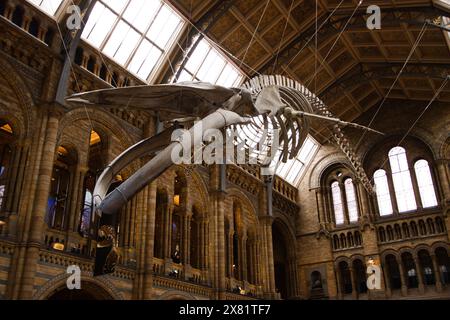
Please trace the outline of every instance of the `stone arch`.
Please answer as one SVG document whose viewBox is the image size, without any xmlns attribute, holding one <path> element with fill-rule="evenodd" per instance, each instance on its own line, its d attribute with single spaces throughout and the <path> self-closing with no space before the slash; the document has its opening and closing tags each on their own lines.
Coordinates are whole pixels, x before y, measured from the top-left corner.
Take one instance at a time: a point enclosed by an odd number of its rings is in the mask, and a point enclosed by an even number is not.
<svg viewBox="0 0 450 320">
<path fill-rule="evenodd" d="M 25 124 L 19 119 L 14 115 L 8 112 L 3 112 L 0 108 L 0 119 L 4 120 L 6 122 L 11 125 L 13 131 L 13 135 L 15 140 L 22 140 L 25 138 L 26 132 Z"/>
<path fill-rule="evenodd" d="M 82 288 L 87 285 L 90 290 L 98 290 L 97 294 L 104 299 L 109 298 L 115 300 L 124 300 L 123 296 L 115 287 L 107 277 L 101 277 L 93 278 L 91 272 L 82 271 L 81 276 L 81 284 Z M 68 274 L 64 272 L 55 277 L 44 284 L 33 296 L 33 300 L 45 300 L 49 298 L 52 294 L 56 293 L 61 290 L 66 288 L 66 283 L 68 276 Z"/>
<path fill-rule="evenodd" d="M 365 259 L 363 255 L 361 254 L 354 254 L 350 256 L 350 260 L 351 262 L 352 263 L 357 260 L 361 260 L 364 264 L 365 263 Z"/>
<path fill-rule="evenodd" d="M 251 214 L 256 218 L 258 216 L 257 211 L 253 203 L 243 191 L 234 187 L 233 187 L 226 189 L 227 194 L 231 197 L 234 197 L 240 200 L 242 204 L 248 211 Z"/>
<path fill-rule="evenodd" d="M 414 250 L 414 255 L 417 256 L 419 252 L 419 251 L 424 250 L 425 250 L 430 254 L 432 253 L 432 249 L 429 245 L 425 244 L 419 244 L 414 248 L 413 252 Z"/>
<path fill-rule="evenodd" d="M 437 248 L 441 247 L 447 250 L 447 252 L 450 256 L 450 245 L 448 243 L 440 241 L 433 243 L 430 248 L 431 251 L 429 251 L 433 253 L 435 252 Z"/>
<path fill-rule="evenodd" d="M 324 156 L 320 159 L 314 166 L 311 171 L 309 182 L 309 188 L 312 189 L 319 188 L 321 184 L 321 180 L 325 171 L 331 166 L 336 164 L 340 164 L 348 168 L 353 171 L 351 165 L 346 157 L 339 151 L 337 151 Z"/>
<path fill-rule="evenodd" d="M 334 264 L 336 268 L 338 268 L 340 263 L 343 262 L 345 262 L 350 266 L 352 262 L 352 259 L 346 256 L 341 256 L 337 257 L 334 261 Z"/>
<path fill-rule="evenodd" d="M 277 225 L 283 233 L 284 237 L 287 242 L 287 244 L 292 243 L 292 250 L 290 253 L 291 256 L 294 257 L 296 252 L 295 248 L 296 242 L 295 234 L 288 223 L 287 224 L 283 217 L 276 217 L 273 222 L 273 225 Z"/>
<path fill-rule="evenodd" d="M 203 207 L 206 208 L 209 202 L 209 195 L 207 186 L 205 182 L 201 176 L 196 170 L 192 170 L 189 174 L 189 178 L 193 178 L 192 179 L 191 181 L 188 180 L 188 190 L 190 182 L 194 187 L 196 191 L 200 191 L 200 197 Z"/>
<path fill-rule="evenodd" d="M 293 243 L 296 243 L 295 232 L 294 226 L 293 225 L 289 219 L 284 215 L 283 214 L 279 214 L 275 209 L 274 214 L 274 219 L 275 217 L 274 223 L 277 222 L 278 222 L 282 225 L 286 232 L 285 234 L 289 237 L 288 241 L 293 241 Z"/>
<path fill-rule="evenodd" d="M 450 121 L 447 121 L 447 122 L 443 124 L 437 132 L 441 132 L 441 133 L 437 139 L 435 139 L 438 149 L 438 159 L 446 159 L 449 155 L 450 157 L 450 129 L 449 131 L 450 125 Z"/>
<path fill-rule="evenodd" d="M 385 260 L 388 255 L 394 255 L 392 256 L 396 257 L 397 261 L 398 262 L 400 258 L 400 255 L 398 251 L 391 249 L 387 249 L 382 252 L 381 251 L 380 257 L 383 264 Z"/>
<path fill-rule="evenodd" d="M 19 102 L 19 106 L 22 110 L 24 118 L 24 123 L 20 123 L 21 132 L 23 138 L 28 137 L 32 134 L 34 127 L 33 116 L 35 115 L 34 108 L 34 102 L 29 88 L 23 80 L 15 68 L 5 61 L 0 64 L 0 78 L 3 78 L 8 84 L 15 94 L 15 96 Z M 0 110 L 0 116 L 3 116 L 1 112 Z"/>
<path fill-rule="evenodd" d="M 104 133 L 111 132 L 114 136 L 118 138 L 121 144 L 124 149 L 129 147 L 136 142 L 130 137 L 130 133 L 123 129 L 123 125 L 116 120 L 113 115 L 106 112 L 102 110 L 91 110 L 88 111 L 90 119 L 93 125 L 97 124 Z M 65 114 L 61 120 L 59 129 L 60 135 L 66 127 L 73 123 L 77 121 L 84 120 L 89 121 L 85 110 L 80 108 L 72 110 Z"/>
<path fill-rule="evenodd" d="M 272 240 L 273 261 L 275 281 L 276 288 L 280 294 L 282 299 L 287 299 L 296 295 L 295 294 L 297 283 L 295 262 L 296 254 L 296 245 L 295 238 L 290 234 L 289 229 L 281 219 L 275 218 L 272 224 Z"/>
<path fill-rule="evenodd" d="M 398 251 L 398 252 L 400 256 L 404 253 L 409 253 L 413 256 L 414 256 L 414 252 L 415 252 L 413 248 L 406 246 L 399 248 Z"/>
<path fill-rule="evenodd" d="M 160 297 L 159 295 L 158 300 L 198 300 L 196 297 L 186 292 L 175 290 L 171 290 L 164 292 Z"/>
<path fill-rule="evenodd" d="M 430 152 L 435 160 L 438 153 L 438 149 L 435 140 L 436 140 L 431 133 L 424 129 L 416 128 L 408 134 L 407 138 L 414 139 L 425 145 Z M 378 136 L 375 138 L 370 140 L 370 142 L 362 153 L 361 159 L 363 164 L 366 164 L 366 159 L 371 156 L 373 149 L 380 145 L 384 142 L 396 136 L 403 137 L 404 133 L 404 129 L 397 129 L 386 132 L 384 136 Z"/>
</svg>

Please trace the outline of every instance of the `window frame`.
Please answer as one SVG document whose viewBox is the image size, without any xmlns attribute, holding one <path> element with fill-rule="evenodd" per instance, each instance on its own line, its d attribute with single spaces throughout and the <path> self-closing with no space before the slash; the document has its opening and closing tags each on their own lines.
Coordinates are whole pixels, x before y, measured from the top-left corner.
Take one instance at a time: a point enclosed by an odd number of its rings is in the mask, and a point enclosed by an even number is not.
<svg viewBox="0 0 450 320">
<path fill-rule="evenodd" d="M 419 208 L 416 197 L 416 191 L 414 187 L 414 183 L 410 166 L 408 159 L 406 148 L 398 145 L 389 149 L 387 153 L 388 157 L 388 165 L 390 169 L 390 175 L 393 188 L 394 194 L 396 201 L 396 206 L 399 214 L 407 213 L 416 212 Z M 400 200 L 406 200 L 401 205 L 407 204 L 406 210 L 400 209 Z M 414 200 L 414 208 L 408 207 L 410 201 Z M 393 159 L 395 157 L 395 161 L 397 161 L 398 171 L 393 168 L 395 163 Z M 401 153 L 392 153 L 394 149 L 399 149 Z M 395 179 L 393 175 L 397 175 L 400 179 Z M 403 154 L 405 159 L 401 159 Z M 400 189 L 400 184 L 402 184 L 402 189 Z M 406 164 L 406 168 L 401 168 L 405 166 Z M 405 197 L 403 199 L 399 197 Z M 406 183 L 406 186 L 403 184 Z"/>
<path fill-rule="evenodd" d="M 169 57 L 187 25 L 186 20 L 177 10 L 163 0 L 161 0 L 158 8 L 145 27 L 142 32 L 134 23 L 124 17 L 133 0 L 127 0 L 120 12 L 116 11 L 113 7 L 104 0 L 98 0 L 96 5 L 98 4 L 104 7 L 103 10 L 108 10 L 114 17 L 114 21 L 101 41 L 97 46 L 89 37 L 97 25 L 97 21 L 88 34 L 82 36 L 82 40 L 116 63 L 124 68 L 134 76 L 147 83 L 152 83 L 160 73 L 164 63 Z M 167 41 L 164 48 L 157 44 L 156 40 L 152 40 L 148 34 L 161 12 L 164 8 L 172 13 L 179 19 L 179 23 Z M 105 50 L 120 24 L 124 24 L 128 29 L 127 34 L 131 31 L 138 35 L 138 39 L 124 62 L 120 61 L 115 56 L 122 46 L 123 42 L 127 35 L 122 39 L 113 56 L 105 52 Z M 151 46 L 136 73 L 130 69 L 135 57 L 145 42 L 148 42 Z M 153 50 L 157 50 L 160 54 L 146 78 L 139 74 L 140 70 L 149 58 Z"/>
<path fill-rule="evenodd" d="M 438 193 L 436 181 L 434 177 L 432 168 L 429 161 L 423 157 L 421 158 L 415 159 L 412 165 L 413 170 L 412 171 L 414 175 L 414 179 L 416 184 L 417 191 L 419 195 L 419 203 L 421 208 L 426 210 L 438 207 L 439 205 Z M 424 178 L 418 176 L 417 164 L 422 161 L 426 163 L 426 169 L 428 172 L 428 177 L 430 184 L 428 184 L 428 187 L 431 187 L 432 194 L 434 198 L 435 204 L 427 206 L 424 205 L 424 196 L 422 191 L 424 186 L 422 186 L 420 181 Z"/>
</svg>

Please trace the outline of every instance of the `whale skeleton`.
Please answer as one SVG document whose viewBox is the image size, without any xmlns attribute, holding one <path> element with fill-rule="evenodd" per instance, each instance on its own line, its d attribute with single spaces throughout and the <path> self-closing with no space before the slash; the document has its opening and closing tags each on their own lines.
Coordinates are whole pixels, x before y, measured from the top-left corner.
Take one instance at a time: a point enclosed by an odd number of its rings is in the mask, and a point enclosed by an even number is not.
<svg viewBox="0 0 450 320">
<path fill-rule="evenodd" d="M 115 107 L 158 112 L 161 121 L 168 123 L 169 127 L 156 135 L 138 142 L 123 152 L 106 167 L 96 183 L 93 194 L 95 211 L 99 216 L 116 214 L 130 199 L 172 165 L 171 155 L 204 143 L 202 135 L 194 135 L 195 130 L 236 128 L 239 133 L 236 142 L 246 142 L 250 135 L 267 147 L 266 152 L 278 151 L 280 161 L 285 162 L 297 155 L 310 130 L 310 122 L 315 119 L 326 121 L 332 123 L 332 132 L 334 140 L 349 160 L 358 178 L 369 192 L 374 192 L 371 183 L 362 167 L 361 162 L 339 126 L 349 126 L 381 134 L 380 132 L 358 124 L 346 122 L 334 117 L 323 102 L 300 83 L 283 76 L 271 76 L 263 75 L 251 79 L 239 88 L 227 88 L 200 82 L 186 82 L 175 84 L 138 86 L 100 90 L 75 94 L 65 100 L 70 103 L 90 105 L 107 108 Z M 150 160 L 120 185 L 107 194 L 117 175 L 127 166 L 143 156 L 152 156 Z M 174 141 L 172 141 L 172 134 L 177 128 L 178 123 L 188 122 L 194 119 L 201 119 Z M 279 131 L 280 135 L 261 136 L 262 129 Z M 267 156 L 257 158 L 261 166 L 267 166 Z M 280 150 L 272 150 L 275 136 Z"/>
</svg>

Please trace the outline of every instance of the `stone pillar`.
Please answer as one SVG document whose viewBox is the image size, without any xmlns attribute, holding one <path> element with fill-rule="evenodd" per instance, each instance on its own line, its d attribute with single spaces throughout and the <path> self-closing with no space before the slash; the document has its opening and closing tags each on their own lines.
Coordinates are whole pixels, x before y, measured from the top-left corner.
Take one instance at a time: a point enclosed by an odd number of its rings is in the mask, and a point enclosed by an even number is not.
<svg viewBox="0 0 450 320">
<path fill-rule="evenodd" d="M 147 224 L 145 227 L 145 253 L 146 251 L 145 260 L 144 286 L 143 299 L 147 300 L 152 298 L 153 276 L 153 261 L 154 251 L 153 253 L 154 246 L 155 224 L 156 201 L 157 187 L 157 182 L 152 182 L 148 187 L 148 197 L 147 199 L 148 203 L 146 215 L 147 215 Z"/>
<path fill-rule="evenodd" d="M 225 299 L 226 283 L 225 265 L 226 263 L 225 240 L 225 214 L 224 210 L 225 206 L 226 186 L 226 178 L 225 173 L 226 169 L 226 165 L 214 165 L 210 167 L 210 183 L 209 187 L 211 198 L 212 222 L 211 231 L 211 241 L 213 249 L 211 252 L 213 256 L 211 260 L 214 264 L 210 266 L 213 276 L 212 283 L 214 291 L 214 299 Z"/>
<path fill-rule="evenodd" d="M 190 235 L 191 217 L 191 213 L 186 213 L 182 218 L 181 220 L 182 224 L 182 248 L 179 248 L 183 251 L 181 253 L 182 255 L 182 260 L 184 265 L 189 265 L 190 263 Z"/>
<path fill-rule="evenodd" d="M 418 279 L 419 284 L 418 285 L 420 293 L 422 294 L 425 292 L 424 281 L 421 264 L 419 259 L 417 258 L 419 257 L 414 256 L 414 261 Z"/>
<path fill-rule="evenodd" d="M 398 215 L 399 213 L 399 211 L 397 201 L 395 194 L 395 191 L 392 179 L 392 175 L 386 173 L 386 175 L 388 183 L 389 190 L 393 212 L 393 215 Z"/>
<path fill-rule="evenodd" d="M 398 266 L 400 275 L 401 283 L 401 292 L 403 296 L 407 296 L 408 294 L 408 289 L 406 276 L 404 270 L 402 259 L 399 260 L 401 261 L 397 261 Z"/>
<path fill-rule="evenodd" d="M 422 200 L 420 196 L 420 192 L 419 192 L 417 179 L 415 171 L 413 167 L 411 167 L 410 170 L 410 174 L 412 182 L 413 189 L 417 207 L 418 210 L 422 210 L 423 208 Z"/>
<path fill-rule="evenodd" d="M 163 244 L 164 256 L 165 259 L 170 259 L 171 257 L 171 239 L 172 223 L 173 205 L 170 201 L 170 199 L 169 198 L 169 202 L 166 208 L 166 211 L 163 218 L 164 224 L 164 240 Z"/>
<path fill-rule="evenodd" d="M 26 165 L 26 160 L 28 145 L 18 142 L 12 148 L 12 155 L 11 160 L 9 163 L 9 178 L 5 189 L 4 202 L 2 203 L 3 209 L 6 214 L 6 223 L 1 230 L 1 235 L 10 237 L 14 239 L 16 237 L 17 227 L 18 201 L 18 197 L 21 193 L 21 189 L 23 180 L 23 172 Z"/>
<path fill-rule="evenodd" d="M 233 232 L 230 228 L 229 234 L 227 235 L 228 247 L 228 255 L 227 259 L 229 274 L 227 275 L 231 278 L 232 277 L 234 277 L 234 267 L 233 269 L 234 261 L 234 256 L 233 251 L 234 246 L 233 239 Z"/>
<path fill-rule="evenodd" d="M 22 261 L 18 262 L 23 262 L 23 270 L 21 275 L 18 275 L 21 280 L 18 298 L 23 299 L 31 299 L 34 291 L 35 274 L 39 257 L 39 253 L 43 238 L 45 221 L 44 222 L 47 205 L 48 196 L 50 188 L 55 156 L 60 113 L 56 111 L 57 106 L 50 106 L 48 112 L 48 120 L 46 124 L 44 141 L 40 164 L 38 171 L 39 172 L 34 201 L 33 211 L 31 212 L 30 227 L 28 235 L 27 247 Z"/>
<path fill-rule="evenodd" d="M 264 216 L 258 218 L 262 226 L 263 237 L 263 241 L 262 246 L 264 248 L 265 254 L 266 276 L 267 276 L 266 280 L 265 293 L 267 297 L 272 299 L 276 297 L 275 273 L 274 270 L 273 246 L 272 239 L 272 225 L 274 218 L 270 216 Z"/>
<path fill-rule="evenodd" d="M 338 295 L 338 299 L 341 300 L 342 300 L 344 295 L 343 296 L 343 291 L 342 278 L 341 271 L 338 265 L 335 266 L 336 273 L 337 291 Z"/>
<path fill-rule="evenodd" d="M 344 220 L 344 224 L 347 225 L 348 225 L 350 220 L 349 217 L 348 207 L 347 204 L 347 200 L 345 196 L 345 188 L 343 183 L 339 182 L 340 193 L 342 206 L 343 208 Z"/>
<path fill-rule="evenodd" d="M 448 160 L 441 159 L 435 161 L 437 169 L 440 185 L 441 186 L 444 200 L 444 203 L 447 203 L 447 201 L 450 201 L 450 190 L 449 181 L 450 179 L 447 173 L 447 170 Z"/>
<path fill-rule="evenodd" d="M 386 295 L 389 299 L 392 295 L 392 292 L 390 280 L 390 273 L 388 265 L 385 263 L 383 264 L 382 265 L 382 271 L 384 275 L 385 281 L 386 293 Z"/>
<path fill-rule="evenodd" d="M 356 184 L 359 195 L 360 203 L 360 216 L 366 215 L 369 216 L 370 214 L 370 210 L 368 200 L 368 196 L 367 192 L 364 187 L 360 181 L 357 181 L 357 184 Z"/>
<path fill-rule="evenodd" d="M 323 224 L 327 222 L 325 218 L 324 206 L 323 199 L 323 195 L 321 190 L 320 188 L 316 190 L 316 196 L 318 208 L 319 222 L 321 224 Z"/>
<path fill-rule="evenodd" d="M 239 238 L 239 240 L 241 251 L 240 249 L 241 263 L 240 267 L 241 275 L 241 280 L 246 281 L 248 281 L 247 268 L 247 259 L 246 240 L 247 242 L 246 236 L 243 236 Z"/>
<path fill-rule="evenodd" d="M 84 179 L 87 172 L 89 169 L 78 164 L 75 170 L 73 183 L 72 188 L 70 194 L 72 196 L 70 204 L 69 218 L 68 231 L 75 232 L 78 230 L 78 226 L 81 221 L 82 206 L 84 205 L 84 201 L 83 197 L 84 191 L 83 189 L 84 185 Z M 93 211 L 92 214 L 96 214 Z"/>
<path fill-rule="evenodd" d="M 433 265 L 433 269 L 435 277 L 435 281 L 436 289 L 437 292 L 442 292 L 443 288 L 443 284 L 442 284 L 440 272 L 436 255 L 433 253 L 431 256 L 432 261 Z"/>
<path fill-rule="evenodd" d="M 351 275 L 352 293 L 352 298 L 356 300 L 358 299 L 358 293 L 357 289 L 356 278 L 355 271 L 353 267 L 349 267 L 350 277 Z"/>
</svg>

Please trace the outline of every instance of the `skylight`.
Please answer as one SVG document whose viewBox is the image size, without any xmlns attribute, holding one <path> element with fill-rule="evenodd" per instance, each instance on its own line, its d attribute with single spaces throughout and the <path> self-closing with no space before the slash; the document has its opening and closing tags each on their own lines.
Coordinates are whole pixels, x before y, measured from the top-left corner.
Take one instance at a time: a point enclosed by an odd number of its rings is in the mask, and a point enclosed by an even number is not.
<svg viewBox="0 0 450 320">
<path fill-rule="evenodd" d="M 177 81 L 177 82 L 192 81 L 201 81 L 228 87 L 238 86 L 243 78 L 242 73 L 235 67 L 231 63 L 227 61 L 225 57 L 204 39 L 202 39 L 196 48 L 183 69 Z"/>
<path fill-rule="evenodd" d="M 30 2 L 34 4 L 40 8 L 42 10 L 48 14 L 54 16 L 57 11 L 62 3 L 64 1 L 62 0 L 27 0 Z"/>
<path fill-rule="evenodd" d="M 319 144 L 309 135 L 308 135 L 301 148 L 297 156 L 293 159 L 289 160 L 285 163 L 280 163 L 276 171 L 276 174 L 294 186 L 298 186 L 303 175 L 311 161 L 313 157 L 316 153 L 319 148 Z"/>
<path fill-rule="evenodd" d="M 183 19 L 170 8 L 160 0 L 120 0 L 108 1 L 98 0 L 86 24 L 82 37 L 91 44 L 141 78 L 147 81 L 156 67 L 173 44 L 183 25 Z"/>
</svg>

